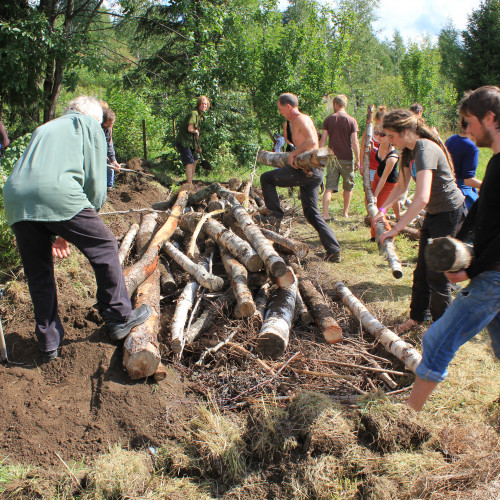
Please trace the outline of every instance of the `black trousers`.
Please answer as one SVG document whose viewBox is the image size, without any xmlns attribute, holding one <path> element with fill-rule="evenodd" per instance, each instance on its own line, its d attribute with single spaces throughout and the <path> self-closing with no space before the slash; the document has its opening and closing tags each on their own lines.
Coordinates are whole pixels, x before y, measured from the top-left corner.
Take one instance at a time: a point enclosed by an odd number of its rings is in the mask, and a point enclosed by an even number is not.
<svg viewBox="0 0 500 500">
<path fill-rule="evenodd" d="M 318 200 L 319 188 L 323 179 L 323 171 L 320 169 L 312 169 L 312 177 L 308 177 L 303 170 L 298 170 L 288 165 L 284 167 L 271 170 L 261 175 L 260 180 L 265 203 L 266 206 L 274 216 L 281 218 L 285 214 L 281 208 L 276 186 L 287 187 L 300 186 L 300 198 L 305 218 L 314 228 L 318 233 L 321 242 L 328 253 L 339 253 L 341 249 L 339 244 L 332 230 L 324 220 L 318 208 Z"/>
<path fill-rule="evenodd" d="M 131 302 L 126 288 L 122 269 L 118 257 L 118 247 L 115 237 L 103 222 L 94 209 L 86 208 L 68 221 L 42 222 L 20 221 L 12 226 L 20 253 L 34 309 L 36 325 L 35 331 L 41 351 L 52 351 L 59 346 L 65 334 L 58 312 L 57 295 L 52 252 L 52 235 L 58 235 L 74 245 L 86 256 L 94 270 L 97 286 L 97 303 L 99 311 L 104 321 L 127 321 L 131 312 Z"/>
<path fill-rule="evenodd" d="M 464 220 L 467 211 L 465 204 L 453 211 L 436 214 L 426 214 L 420 233 L 419 247 L 416 267 L 414 272 L 410 308 L 410 318 L 419 322 L 431 320 L 435 321 L 442 316 L 452 301 L 451 286 L 444 273 L 432 271 L 426 265 L 424 254 L 429 238 L 435 238 L 447 236 L 455 236 Z"/>
</svg>

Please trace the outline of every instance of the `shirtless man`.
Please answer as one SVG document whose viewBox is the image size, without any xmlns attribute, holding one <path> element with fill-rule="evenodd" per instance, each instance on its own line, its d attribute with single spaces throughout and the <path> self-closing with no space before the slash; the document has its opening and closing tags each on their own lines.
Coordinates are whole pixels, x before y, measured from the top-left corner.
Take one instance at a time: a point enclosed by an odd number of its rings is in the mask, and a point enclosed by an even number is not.
<svg viewBox="0 0 500 500">
<path fill-rule="evenodd" d="M 318 148 L 318 136 L 313 122 L 310 117 L 300 112 L 298 108 L 298 99 L 296 95 L 289 93 L 284 93 L 279 96 L 277 104 L 280 114 L 291 123 L 293 140 L 296 149 L 289 153 L 289 165 L 266 172 L 260 178 L 265 204 L 271 215 L 272 221 L 278 227 L 284 214 L 281 208 L 279 198 L 276 190 L 276 186 L 285 187 L 300 186 L 300 198 L 305 218 L 316 230 L 326 251 L 325 258 L 333 262 L 340 262 L 340 247 L 332 230 L 324 220 L 318 208 L 318 200 L 319 188 L 323 179 L 323 169 L 313 168 L 310 176 L 294 164 L 295 157 L 301 153 Z"/>
</svg>

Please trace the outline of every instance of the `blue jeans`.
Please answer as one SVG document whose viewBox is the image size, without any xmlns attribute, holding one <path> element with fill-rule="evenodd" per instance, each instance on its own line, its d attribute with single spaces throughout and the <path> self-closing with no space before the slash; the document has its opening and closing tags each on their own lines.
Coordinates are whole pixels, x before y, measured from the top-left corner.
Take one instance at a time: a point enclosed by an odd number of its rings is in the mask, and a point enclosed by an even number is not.
<svg viewBox="0 0 500 500">
<path fill-rule="evenodd" d="M 416 370 L 416 374 L 421 378 L 428 381 L 437 382 L 443 381 L 447 375 L 447 367 L 460 347 L 486 328 L 491 338 L 493 350 L 496 357 L 500 359 L 500 271 L 491 271 L 482 273 L 471 280 L 468 286 L 462 289 L 441 318 L 431 325 L 424 335 L 422 340 L 423 350 L 422 360 Z"/>
<path fill-rule="evenodd" d="M 107 171 L 107 187 L 112 188 L 114 185 L 114 180 L 115 172 L 114 168 L 109 168 L 108 166 Z"/>
</svg>

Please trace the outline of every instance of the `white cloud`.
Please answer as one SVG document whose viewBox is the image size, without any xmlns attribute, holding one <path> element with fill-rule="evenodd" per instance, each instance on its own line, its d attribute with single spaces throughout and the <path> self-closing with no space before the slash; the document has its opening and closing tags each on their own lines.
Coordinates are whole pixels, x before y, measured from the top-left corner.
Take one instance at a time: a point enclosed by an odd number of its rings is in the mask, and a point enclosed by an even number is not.
<svg viewBox="0 0 500 500">
<path fill-rule="evenodd" d="M 391 39 L 396 28 L 405 39 L 418 39 L 428 34 L 435 38 L 450 19 L 457 29 L 462 30 L 466 28 L 468 17 L 474 9 L 478 9 L 478 0 L 380 0 L 380 5 L 377 13 L 379 18 L 374 27 L 380 31 L 380 37 Z"/>
</svg>

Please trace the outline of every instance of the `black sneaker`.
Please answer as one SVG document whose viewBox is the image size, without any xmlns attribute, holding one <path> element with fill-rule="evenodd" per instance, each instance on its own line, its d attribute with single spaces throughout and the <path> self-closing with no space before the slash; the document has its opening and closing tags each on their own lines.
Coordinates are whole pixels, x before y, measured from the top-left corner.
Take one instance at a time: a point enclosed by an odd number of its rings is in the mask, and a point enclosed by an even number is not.
<svg viewBox="0 0 500 500">
<path fill-rule="evenodd" d="M 134 310 L 133 309 L 127 322 L 110 322 L 106 323 L 107 336 L 112 340 L 122 340 L 127 336 L 134 327 L 146 321 L 152 313 L 151 306 L 144 304 Z"/>
<path fill-rule="evenodd" d="M 55 350 L 49 351 L 41 351 L 41 355 L 42 361 L 43 363 L 47 363 L 54 360 L 58 357 L 59 353 L 57 347 Z"/>
<path fill-rule="evenodd" d="M 341 252 L 332 253 L 328 252 L 325 255 L 324 260 L 328 262 L 336 263 L 340 263 L 341 261 Z"/>
</svg>

